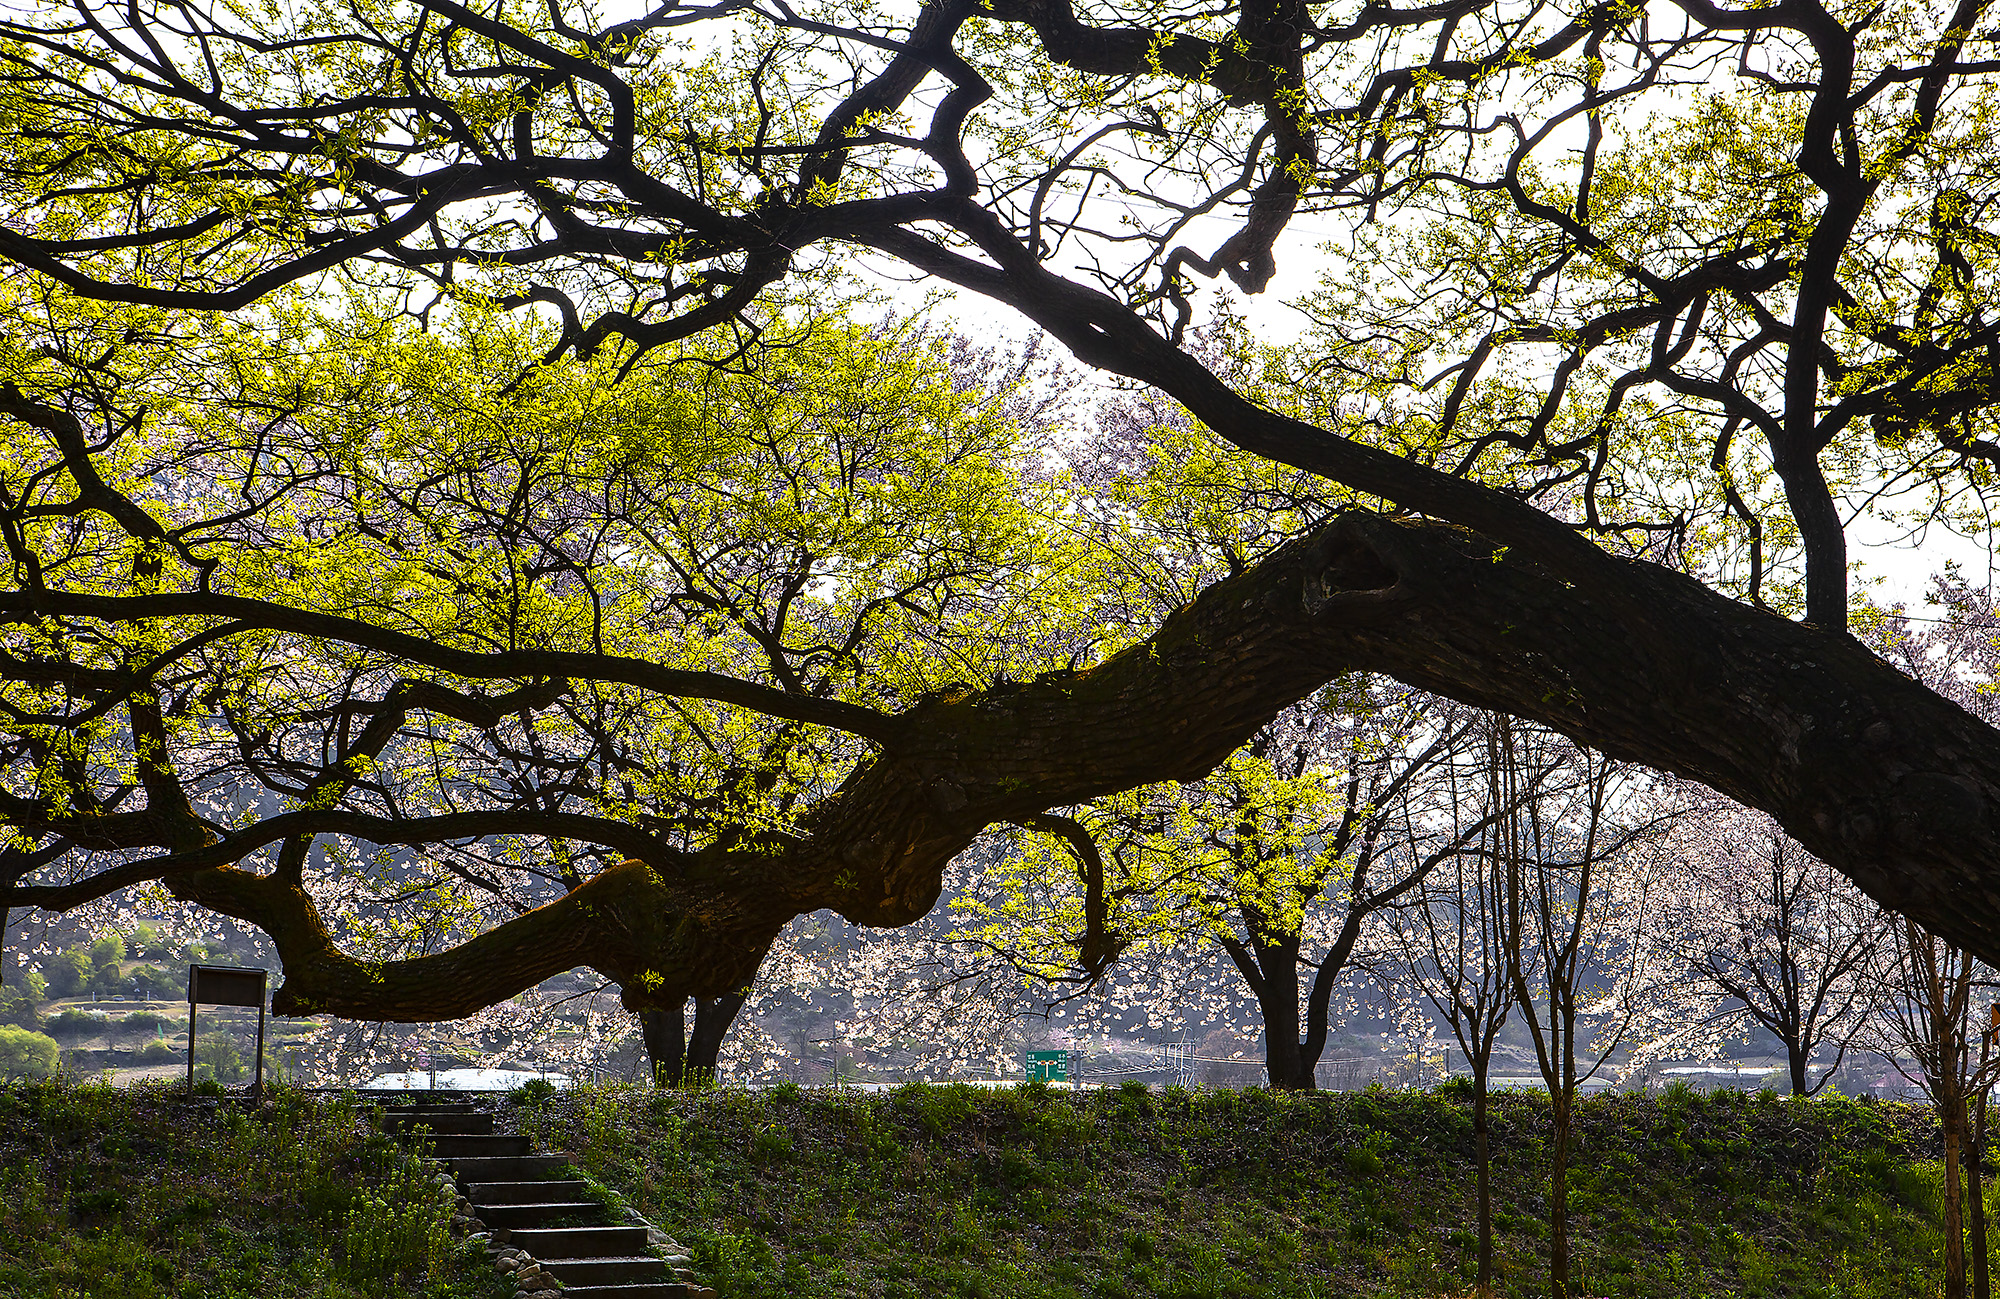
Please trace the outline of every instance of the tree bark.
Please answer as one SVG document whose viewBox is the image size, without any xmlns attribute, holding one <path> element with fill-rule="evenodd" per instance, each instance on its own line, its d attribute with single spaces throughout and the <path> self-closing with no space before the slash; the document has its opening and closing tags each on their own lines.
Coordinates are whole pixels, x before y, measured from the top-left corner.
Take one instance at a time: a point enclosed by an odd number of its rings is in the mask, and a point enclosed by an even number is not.
<svg viewBox="0 0 2000 1299">
<path fill-rule="evenodd" d="M 1211 588 L 1170 618 L 1152 638 L 1088 671 L 924 701 L 898 719 L 899 742 L 859 766 L 808 816 L 800 836 L 658 862 L 630 861 L 601 873 L 563 897 L 446 952 L 399 962 L 361 962 L 338 950 L 302 891 L 231 866 L 153 869 L 176 895 L 265 927 L 278 946 L 287 978 L 273 1000 L 279 1014 L 330 1012 L 403 1022 L 459 1018 L 580 964 L 621 983 L 627 1007 L 644 1011 L 747 987 L 776 932 L 794 915 L 825 907 L 863 924 L 900 925 L 922 917 L 936 901 L 944 868 L 985 826 L 1156 780 L 1199 778 L 1280 710 L 1346 667 L 1324 636 L 1355 587 L 1364 603 L 1377 577 L 1367 558 L 1322 533 L 1282 548 L 1249 572 Z M 31 889 L 14 904 L 51 901 Z M 1341 567 L 1350 556 L 1365 566 L 1349 575 Z"/>
<path fill-rule="evenodd" d="M 1479 1299 L 1492 1299 L 1494 1250 L 1490 1174 L 1490 1152 L 1488 1075 L 1490 1071 L 1490 1058 L 1474 1061 L 1474 1105 L 1473 1122 L 1475 1147 L 1478 1249 L 1476 1295 Z"/>
<path fill-rule="evenodd" d="M 1552 1094 L 1551 1112 L 1554 1130 L 1550 1180 L 1550 1260 L 1549 1291 L 1550 1299 L 1570 1299 L 1570 1248 L 1567 1217 L 1567 1175 L 1572 1125 L 1572 1116 L 1569 1101 L 1560 1091 Z"/>
<path fill-rule="evenodd" d="M 1944 1299 L 1965 1299 L 1967 1281 L 1963 1213 L 1963 1174 L 1960 1166 L 1964 1118 L 1962 1102 L 1956 1098 L 1942 1107 L 1944 1124 L 1944 1204 L 1945 1270 Z"/>
<path fill-rule="evenodd" d="M 870 247 L 1021 311 L 1091 365 L 1159 387 L 1234 446 L 1483 535 L 1407 520 L 1346 521 L 1322 536 L 1329 571 L 1298 590 L 1327 635 L 1296 650 L 1315 671 L 1370 666 L 1456 698 L 1534 718 L 1615 755 L 1692 777 L 1763 810 L 1878 899 L 1991 960 L 2000 960 L 2000 753 L 1986 728 L 1868 657 L 1846 638 L 1844 538 L 1821 472 L 1820 346 L 1839 268 L 1874 183 L 1836 155 L 1839 130 L 1901 74 L 1854 93 L 1853 34 L 1815 4 L 1723 12 L 1684 2 L 1701 30 L 1800 31 L 1820 47 L 1823 79 L 1799 144 L 1800 165 L 1826 195 L 1802 269 L 1791 251 L 1759 267 L 1701 267 L 1643 295 L 1599 324 L 1669 325 L 1716 294 L 1796 284 L 1782 435 L 1771 446 L 1809 556 L 1810 628 L 1737 606 L 1685 578 L 1605 554 L 1565 521 L 1477 481 L 1263 408 L 1202 367 L 1119 296 L 1057 275 L 989 197 L 961 143 L 969 115 L 994 89 L 957 62 L 952 43 L 975 16 L 1026 25 L 1049 58 L 1091 77 L 1177 76 L 1240 104 L 1257 103 L 1278 150 L 1245 218 L 1211 263 L 1253 292 L 1270 283 L 1273 247 L 1305 194 L 1338 194 L 1305 181 L 1322 160 L 1295 107 L 1319 33 L 1288 4 L 1241 13 L 1242 42 L 1085 21 L 1066 3 L 924 5 L 893 57 L 827 102 L 818 140 L 748 213 L 690 196 L 640 163 L 646 118 L 615 71 L 483 18 L 485 32 L 515 50 L 482 84 L 614 100 L 608 132 L 546 150 L 531 119 L 499 153 L 478 123 L 445 122 L 417 89 L 329 102 L 287 77 L 218 109 L 241 82 L 184 78 L 167 46 L 248 39 L 224 21 L 159 38 L 134 7 L 126 35 L 11 20 L 24 87 L 46 77 L 55 132 L 88 138 L 103 113 L 134 115 L 245 160 L 228 175 L 261 203 L 332 161 L 358 178 L 359 204 L 303 214 L 302 236 L 214 263 L 194 253 L 238 216 L 188 193 L 178 172 L 105 152 L 103 227 L 0 228 L 4 256 L 91 299 L 231 311 L 355 257 L 383 257 L 447 279 L 458 264 L 649 263 L 669 249 L 721 277 L 666 294 L 660 310 L 567 321 L 565 345 L 592 350 L 616 335 L 650 346 L 738 318 L 814 244 Z M 918 708 L 904 729 L 877 730 L 855 710 L 737 681 L 727 689 L 879 739 L 884 747 L 797 842 L 684 864 L 638 856 L 654 873 L 482 937 L 479 962 L 441 956 L 374 967 L 300 940 L 287 949 L 282 1007 L 397 1019 L 461 1016 L 579 960 L 598 963 L 643 1007 L 740 986 L 787 915 L 824 906 L 867 924 L 904 924 L 936 898 L 938 872 L 980 824 L 1205 767 L 1296 681 L 1246 681 L 1240 655 L 1181 655 L 1177 682 L 1122 656 L 1064 686 L 985 692 Z M 919 146 L 945 176 L 846 195 L 856 124 L 896 115 L 944 68 L 955 85 Z M 428 114 L 442 125 L 417 171 L 400 137 L 331 155 L 323 133 L 275 128 L 298 117 L 352 122 L 386 111 Z M 1525 46 L 1509 35 L 1468 61 L 1440 44 L 1430 72 L 1468 85 L 1519 54 L 1542 60 L 1594 39 L 1602 24 L 1586 15 Z M 457 208 L 526 193 L 552 217 L 518 241 L 456 243 Z M 162 539 L 163 525 L 105 488 L 78 451 L 79 505 L 110 509 L 135 538 Z M 1907 149 L 1923 139 L 1966 35 L 1940 36 Z M 15 169 L 25 201 L 69 202 L 67 172 Z M 98 885 L 14 888 L 0 905 L 65 907 Z M 114 245 L 182 269 L 178 281 L 120 279 Z M 1276 649 L 1247 625 L 1272 613 L 1253 596 L 1202 615 Z M 1405 14 L 1370 5 L 1359 31 L 1462 16 L 1451 4 Z M 229 871 L 241 857 L 171 846 L 174 869 Z M 1381 66 L 1363 103 L 1421 82 L 1425 69 Z M 31 589 L 0 599 L 0 616 L 28 617 L 63 594 Z M 451 19 L 410 47 L 428 57 L 472 11 L 438 0 Z M 626 907 L 605 942 L 578 911 L 603 901 Z M 1967 406 L 1990 400 L 1986 385 L 1964 383 Z M 576 305 L 544 284 L 529 298 Z M 153 220 L 187 202 L 186 220 Z"/>
<path fill-rule="evenodd" d="M 686 1073 L 686 1039 L 685 1002 L 671 1006 L 638 1011 L 643 1042 L 648 1055 L 654 1085 L 659 1088 L 678 1088 Z"/>
<path fill-rule="evenodd" d="M 1274 1090 L 1301 1091 L 1315 1089 L 1317 1052 L 1309 1050 L 1301 1034 L 1298 964 L 1299 940 L 1295 934 L 1275 938 L 1259 937 L 1260 924 L 1250 923 L 1251 943 L 1226 945 L 1255 994 L 1263 1024 L 1268 1086 Z"/>
<path fill-rule="evenodd" d="M 747 990 L 737 990 L 712 998 L 697 999 L 695 1018 L 688 1046 L 686 1082 L 712 1082 L 718 1075 L 720 1050 L 729 1029 L 747 1000 Z"/>
<path fill-rule="evenodd" d="M 656 1087 L 667 1088 L 705 1086 L 717 1078 L 720 1048 L 735 1018 L 747 1001 L 747 990 L 737 990 L 714 998 L 694 999 L 695 1015 L 691 1034 L 686 1023 L 685 1004 L 639 1011 L 642 1035 Z"/>
<path fill-rule="evenodd" d="M 1987 1087 L 1983 1081 L 1974 1107 L 1971 1146 L 1967 1159 L 1968 1204 L 1972 1245 L 1972 1282 L 1974 1299 L 1990 1299 L 1989 1259 L 1983 1185 L 1983 1168 L 1986 1140 Z"/>
</svg>

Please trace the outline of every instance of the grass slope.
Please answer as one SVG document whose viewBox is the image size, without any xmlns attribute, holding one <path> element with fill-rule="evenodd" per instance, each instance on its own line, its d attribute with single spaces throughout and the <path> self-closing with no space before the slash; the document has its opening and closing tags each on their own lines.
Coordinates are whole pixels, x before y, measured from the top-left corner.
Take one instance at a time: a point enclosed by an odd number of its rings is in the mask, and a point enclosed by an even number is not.
<svg viewBox="0 0 2000 1299">
<path fill-rule="evenodd" d="M 1292 1097 L 1260 1091 L 1150 1094 L 1141 1089 L 1069 1095 L 1032 1084 L 1009 1093 L 914 1085 L 886 1095 L 822 1092 L 668 1094 L 613 1089 L 579 1091 L 513 1109 L 511 1121 L 545 1148 L 570 1150 L 594 1176 L 693 1246 L 697 1268 L 728 1299 L 756 1296 L 1021 1299 L 1327 1299 L 1347 1295 L 1445 1296 L 1469 1290 L 1473 1260 L 1470 1103 L 1460 1094 L 1365 1092 Z M 1586 1100 L 1571 1194 L 1581 1296 L 1932 1296 L 1939 1273 L 1937 1130 L 1929 1111 L 1913 1106 L 1674 1091 Z M 1503 1294 L 1545 1294 L 1547 1101 L 1527 1093 L 1495 1098 L 1494 1135 Z"/>
<path fill-rule="evenodd" d="M 445 1230 L 448 1212 L 421 1167 L 375 1130 L 365 1110 L 351 1099 L 325 1099 L 279 1088 L 261 1108 L 220 1102 L 161 1085 L 127 1089 L 94 1084 L 48 1083 L 0 1089 L 0 1296 L 13 1299 L 492 1299 L 508 1294 L 475 1245 L 452 1244 Z"/>
</svg>

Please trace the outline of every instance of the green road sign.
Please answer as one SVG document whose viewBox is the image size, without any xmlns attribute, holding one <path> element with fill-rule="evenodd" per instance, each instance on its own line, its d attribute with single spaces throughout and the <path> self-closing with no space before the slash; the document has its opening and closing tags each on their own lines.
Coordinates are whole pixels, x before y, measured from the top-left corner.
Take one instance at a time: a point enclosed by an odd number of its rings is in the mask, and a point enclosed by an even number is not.
<svg viewBox="0 0 2000 1299">
<path fill-rule="evenodd" d="M 1068 1081 L 1068 1051 L 1032 1051 L 1027 1053 L 1026 1064 L 1026 1075 L 1028 1079 L 1056 1082 Z"/>
</svg>

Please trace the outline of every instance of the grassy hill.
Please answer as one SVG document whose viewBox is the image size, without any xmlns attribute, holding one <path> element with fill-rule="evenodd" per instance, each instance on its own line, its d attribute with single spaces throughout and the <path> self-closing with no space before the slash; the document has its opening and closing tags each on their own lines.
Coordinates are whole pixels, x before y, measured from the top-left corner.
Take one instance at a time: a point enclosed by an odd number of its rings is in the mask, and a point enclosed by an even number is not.
<svg viewBox="0 0 2000 1299">
<path fill-rule="evenodd" d="M 126 1089 L 93 1084 L 46 1083 L 0 1088 L 0 1295 L 10 1299 L 497 1299 L 509 1293 L 475 1247 L 453 1243 L 445 1233 L 447 1210 L 420 1170 L 374 1127 L 358 1104 L 274 1088 L 274 1102 L 255 1109 L 157 1086 Z"/>
<path fill-rule="evenodd" d="M 1055 1092 L 1033 1085 L 1007 1093 L 915 1085 L 889 1094 L 581 1091 L 513 1109 L 511 1122 L 549 1147 L 571 1151 L 593 1175 L 693 1246 L 697 1265 L 728 1299 L 755 1296 L 1020 1299 L 1327 1299 L 1351 1295 L 1442 1296 L 1468 1291 L 1473 1259 L 1470 1111 L 1462 1096 L 1367 1092 L 1290 1097 L 1263 1092 Z M 1939 1271 L 1937 1125 L 1921 1106 L 1678 1091 L 1588 1100 L 1571 1195 L 1582 1296 L 1932 1296 Z M 1497 1098 L 1494 1136 L 1505 1295 L 1545 1294 L 1547 1101 L 1528 1093 Z"/>
<path fill-rule="evenodd" d="M 892 1093 L 585 1090 L 501 1106 L 503 1123 L 574 1155 L 589 1174 L 694 1247 L 697 1269 L 728 1298 L 984 1299 L 1318 1299 L 1465 1294 L 1473 1256 L 1469 1114 L 1462 1095 L 1368 1092 L 1289 1097 L 1262 1092 L 1068 1092 L 911 1086 Z M 0 1295 L 8 1299 L 501 1299 L 507 1289 L 471 1248 L 442 1235 L 443 1207 L 358 1104 L 277 1089 L 275 1102 L 255 1111 L 155 1088 L 62 1084 L 0 1088 Z M 1924 1107 L 1678 1091 L 1587 1101 L 1572 1194 L 1582 1296 L 1931 1296 L 1938 1273 L 1936 1125 Z M 1544 1290 L 1546 1102 L 1528 1093 L 1497 1098 L 1494 1135 L 1504 1294 Z"/>
</svg>

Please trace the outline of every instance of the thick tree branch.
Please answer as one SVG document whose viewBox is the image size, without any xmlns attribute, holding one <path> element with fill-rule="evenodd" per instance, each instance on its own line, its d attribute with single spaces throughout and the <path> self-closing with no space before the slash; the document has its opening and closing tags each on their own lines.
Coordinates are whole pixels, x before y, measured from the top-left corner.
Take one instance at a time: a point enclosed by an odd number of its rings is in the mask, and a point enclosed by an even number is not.
<svg viewBox="0 0 2000 1299">
<path fill-rule="evenodd" d="M 376 651 L 403 662 L 425 665 L 466 679 L 571 678 L 623 683 L 672 697 L 706 699 L 748 707 L 769 716 L 824 726 L 885 744 L 895 743 L 902 730 L 896 718 L 859 705 L 796 694 L 717 673 L 668 668 L 626 656 L 569 651 L 521 650 L 486 653 L 455 648 L 421 636 L 383 628 L 358 619 L 304 610 L 252 598 L 197 592 L 121 597 L 43 590 L 0 591 L 0 621 L 30 621 L 41 615 L 84 617 L 126 623 L 168 618 L 223 617 L 243 627 L 290 632 Z"/>
</svg>

